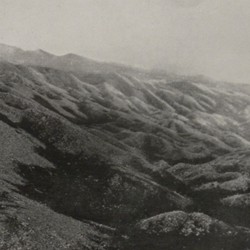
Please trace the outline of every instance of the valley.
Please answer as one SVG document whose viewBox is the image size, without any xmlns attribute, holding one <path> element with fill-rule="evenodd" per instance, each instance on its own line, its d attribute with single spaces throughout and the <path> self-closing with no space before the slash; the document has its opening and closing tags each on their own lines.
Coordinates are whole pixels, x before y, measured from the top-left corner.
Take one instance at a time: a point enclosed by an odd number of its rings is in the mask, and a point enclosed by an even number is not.
<svg viewBox="0 0 250 250">
<path fill-rule="evenodd" d="M 39 249 L 145 250 L 160 249 L 179 250 L 248 250 L 250 246 L 250 222 L 249 218 L 250 200 L 250 131 L 248 127 L 250 115 L 250 85 L 217 82 L 201 77 L 181 76 L 152 72 L 118 64 L 97 62 L 74 54 L 56 56 L 43 51 L 26 51 L 5 45 L 0 45 L 0 232 L 0 249 Z"/>
</svg>

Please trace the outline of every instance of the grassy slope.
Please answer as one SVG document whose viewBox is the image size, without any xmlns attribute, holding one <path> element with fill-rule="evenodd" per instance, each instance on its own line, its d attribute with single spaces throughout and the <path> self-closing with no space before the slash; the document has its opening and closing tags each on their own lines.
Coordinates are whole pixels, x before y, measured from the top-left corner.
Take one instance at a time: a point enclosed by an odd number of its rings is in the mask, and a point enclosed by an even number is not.
<svg viewBox="0 0 250 250">
<path fill-rule="evenodd" d="M 132 74 L 105 73 L 79 74 L 65 72 L 50 68 L 14 65 L 10 63 L 0 63 L 0 134 L 2 145 L 0 152 L 0 201 L 2 234 L 0 244 L 3 249 L 65 249 L 107 249 L 109 245 L 114 245 L 112 227 L 119 231 L 130 230 L 132 224 L 142 219 L 174 210 L 198 210 L 231 223 L 248 227 L 249 223 L 242 223 L 242 219 L 232 220 L 226 215 L 225 211 L 230 215 L 231 201 L 235 195 L 249 193 L 247 154 L 249 147 L 249 134 L 246 124 L 249 117 L 249 97 L 244 88 L 233 92 L 227 89 L 222 85 L 216 86 L 212 84 L 184 82 L 167 83 L 163 81 L 153 79 L 149 76 L 141 78 Z M 205 199 L 204 204 L 200 204 L 200 200 L 208 193 L 213 202 Z M 214 213 L 219 204 L 223 204 L 223 210 Z M 245 245 L 248 236 L 242 236 Z"/>
</svg>

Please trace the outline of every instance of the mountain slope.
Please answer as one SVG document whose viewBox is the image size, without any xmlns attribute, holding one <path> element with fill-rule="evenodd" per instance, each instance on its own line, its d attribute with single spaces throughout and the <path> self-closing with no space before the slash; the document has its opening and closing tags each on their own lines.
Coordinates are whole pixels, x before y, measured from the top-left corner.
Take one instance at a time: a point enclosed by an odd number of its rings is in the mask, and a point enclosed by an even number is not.
<svg viewBox="0 0 250 250">
<path fill-rule="evenodd" d="M 132 67 L 120 64 L 112 63 L 100 62 L 87 58 L 71 53 L 60 56 L 54 55 L 43 50 L 26 51 L 16 47 L 3 44 L 0 44 L 0 60 L 1 58 L 5 61 L 12 63 L 41 66 L 46 67 L 67 71 L 90 73 L 95 72 L 106 73 L 119 71 L 123 72 L 134 73 L 138 71 Z M 144 73 L 144 70 L 139 70 L 140 74 Z"/>
<path fill-rule="evenodd" d="M 68 55 L 60 58 L 43 51 L 26 52 L 16 48 L 0 46 L 0 83 L 0 134 L 2 145 L 0 152 L 0 201 L 1 229 L 4 233 L 0 237 L 0 249 L 146 249 L 140 240 L 152 235 L 147 245 L 154 249 L 208 249 L 206 250 L 228 248 L 246 250 L 250 245 L 250 223 L 245 219 L 249 206 L 248 198 L 250 185 L 248 160 L 250 141 L 248 126 L 250 110 L 249 88 L 245 85 L 221 84 L 213 82 L 202 82 L 186 80 L 169 82 L 169 80 L 148 72 L 142 75 L 139 69 L 126 69 L 116 65 L 91 62 L 84 64 L 82 56 Z M 183 230 L 191 231 L 190 226 L 195 233 L 205 229 L 206 235 L 192 234 L 186 239 L 182 234 Z M 179 224 L 172 230 L 168 221 L 177 220 Z M 212 242 L 219 237 L 219 243 L 212 248 Z M 164 236 L 172 240 L 171 244 L 165 241 Z M 227 232 L 234 233 L 233 239 Z M 215 228 L 219 233 L 214 234 Z"/>
</svg>

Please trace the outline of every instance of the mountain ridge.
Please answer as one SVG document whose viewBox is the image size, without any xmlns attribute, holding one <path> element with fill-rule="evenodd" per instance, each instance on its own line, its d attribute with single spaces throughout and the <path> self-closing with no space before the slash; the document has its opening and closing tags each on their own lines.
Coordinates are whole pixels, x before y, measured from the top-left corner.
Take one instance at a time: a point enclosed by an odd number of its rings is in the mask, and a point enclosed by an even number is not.
<svg viewBox="0 0 250 250">
<path fill-rule="evenodd" d="M 39 66 L 46 66 L 67 71 L 83 71 L 85 66 L 87 68 L 87 72 L 92 71 L 102 72 L 109 71 L 133 70 L 134 68 L 140 70 L 136 67 L 132 67 L 121 63 L 109 62 L 104 62 L 88 58 L 72 53 L 63 54 L 58 56 L 48 52 L 41 49 L 35 50 L 30 50 L 26 51 L 16 47 L 3 44 L 0 44 L 0 54 L 5 54 L 4 60 L 14 63 L 18 63 L 34 65 Z M 41 56 L 41 53 L 43 58 L 40 60 L 39 56 Z M 143 73 L 146 70 L 140 69 Z"/>
<path fill-rule="evenodd" d="M 0 136 L 2 144 L 0 151 L 0 229 L 2 233 L 0 237 L 0 249 L 86 249 L 117 250 L 134 249 L 212 250 L 230 249 L 247 250 L 250 245 L 250 223 L 247 217 L 249 209 L 250 175 L 249 161 L 250 139 L 248 124 L 250 113 L 250 88 L 246 85 L 235 85 L 203 80 L 199 83 L 199 78 L 168 76 L 164 74 L 149 73 L 112 66 L 96 68 L 96 64 L 86 69 L 78 68 L 72 71 L 67 61 L 73 55 L 63 56 L 57 69 L 43 57 L 44 51 L 38 51 L 38 64 L 27 62 L 26 54 L 12 57 L 18 61 L 14 63 L 4 59 L 0 64 Z"/>
</svg>

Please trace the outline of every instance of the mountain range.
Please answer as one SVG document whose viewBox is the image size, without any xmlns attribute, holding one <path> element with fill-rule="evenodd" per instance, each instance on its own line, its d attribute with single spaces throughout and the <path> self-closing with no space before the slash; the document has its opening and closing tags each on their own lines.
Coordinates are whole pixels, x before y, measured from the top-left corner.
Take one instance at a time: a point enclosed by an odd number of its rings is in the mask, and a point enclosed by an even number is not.
<svg viewBox="0 0 250 250">
<path fill-rule="evenodd" d="M 250 132 L 249 128 L 250 110 L 250 87 L 246 84 L 237 84 L 214 81 L 201 76 L 187 76 L 147 70 L 114 63 L 100 62 L 73 54 L 57 56 L 42 50 L 28 51 L 2 44 L 0 50 L 0 157 L 0 249 L 35 249 L 152 250 L 222 250 L 250 250 L 250 221 L 249 217 L 250 201 Z"/>
</svg>

